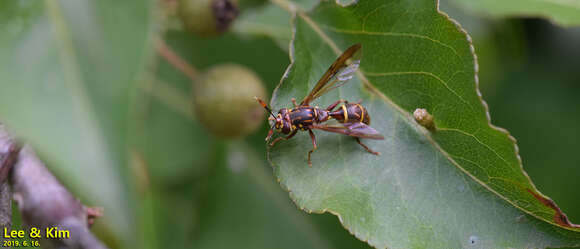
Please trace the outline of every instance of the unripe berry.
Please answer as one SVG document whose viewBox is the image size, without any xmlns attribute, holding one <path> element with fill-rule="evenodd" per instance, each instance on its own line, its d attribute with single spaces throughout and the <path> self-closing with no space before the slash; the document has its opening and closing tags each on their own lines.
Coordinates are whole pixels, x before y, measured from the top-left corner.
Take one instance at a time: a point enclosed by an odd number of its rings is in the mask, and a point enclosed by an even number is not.
<svg viewBox="0 0 580 249">
<path fill-rule="evenodd" d="M 179 15 L 183 23 L 186 30 L 193 32 L 201 36 L 214 36 L 220 34 L 228 29 L 231 23 L 238 16 L 238 7 L 237 0 L 180 0 L 179 5 Z"/>
<path fill-rule="evenodd" d="M 195 116 L 210 132 L 217 136 L 230 138 L 244 136 L 256 130 L 260 125 L 264 123 L 264 117 L 265 113 L 261 106 L 256 103 L 254 97 L 265 98 L 266 91 L 263 83 L 255 73 L 245 67 L 235 64 L 222 64 L 213 67 L 203 73 L 194 81 L 193 88 L 193 97 Z"/>
</svg>

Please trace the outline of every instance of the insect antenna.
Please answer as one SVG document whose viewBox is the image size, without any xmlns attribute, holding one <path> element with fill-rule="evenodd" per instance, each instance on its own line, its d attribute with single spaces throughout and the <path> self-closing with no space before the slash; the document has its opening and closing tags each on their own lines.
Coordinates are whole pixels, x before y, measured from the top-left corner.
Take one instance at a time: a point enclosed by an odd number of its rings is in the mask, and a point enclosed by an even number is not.
<svg viewBox="0 0 580 249">
<path fill-rule="evenodd" d="M 275 119 L 276 117 L 273 113 L 272 111 L 265 102 L 257 97 L 254 97 L 259 103 L 262 107 L 266 109 L 273 118 Z"/>
</svg>

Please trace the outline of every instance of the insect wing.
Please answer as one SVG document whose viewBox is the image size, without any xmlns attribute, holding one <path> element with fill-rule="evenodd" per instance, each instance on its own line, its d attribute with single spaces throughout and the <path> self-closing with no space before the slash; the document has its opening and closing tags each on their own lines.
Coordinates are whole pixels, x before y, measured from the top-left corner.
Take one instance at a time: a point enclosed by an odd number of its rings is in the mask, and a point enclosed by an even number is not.
<svg viewBox="0 0 580 249">
<path fill-rule="evenodd" d="M 329 83 L 313 95 L 312 99 L 315 99 L 327 93 L 328 92 L 345 84 L 353 77 L 360 64 L 360 59 L 356 59 L 358 60 L 354 60 L 348 65 L 339 70 L 329 81 Z"/>
<path fill-rule="evenodd" d="M 371 127 L 361 122 L 353 122 L 351 123 L 343 123 L 344 127 L 351 131 L 351 135 L 354 136 L 364 138 L 372 139 L 383 140 L 384 138 L 378 131 Z"/>
<path fill-rule="evenodd" d="M 302 100 L 301 105 L 308 105 L 313 100 L 323 95 L 329 91 L 343 85 L 354 76 L 354 74 L 359 67 L 361 56 L 361 44 L 355 44 L 343 52 L 334 62 L 320 79 L 308 95 Z"/>
<path fill-rule="evenodd" d="M 350 123 L 345 123 L 341 126 L 335 125 L 314 125 L 309 128 L 322 130 L 330 132 L 338 133 L 350 136 L 362 138 L 369 139 L 383 140 L 384 138 L 380 133 L 373 128 L 363 123 L 359 122 L 354 122 Z"/>
</svg>

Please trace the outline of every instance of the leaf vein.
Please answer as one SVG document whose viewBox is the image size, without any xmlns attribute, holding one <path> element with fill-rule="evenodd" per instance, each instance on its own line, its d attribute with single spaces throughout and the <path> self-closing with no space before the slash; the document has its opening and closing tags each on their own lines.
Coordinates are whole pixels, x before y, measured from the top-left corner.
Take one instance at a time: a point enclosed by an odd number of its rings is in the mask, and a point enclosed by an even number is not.
<svg viewBox="0 0 580 249">
<path fill-rule="evenodd" d="M 373 72 L 364 72 L 365 75 L 370 76 L 376 77 L 387 76 L 410 75 L 424 75 L 429 76 L 435 79 L 441 83 L 444 87 L 459 99 L 471 109 L 473 110 L 473 108 L 471 104 L 464 99 L 456 92 L 450 87 L 446 81 L 442 79 L 438 76 L 430 72 L 418 71 L 414 72 L 387 72 L 383 73 Z M 459 71 L 453 74 L 454 75 L 461 71 Z"/>
<path fill-rule="evenodd" d="M 451 128 L 438 128 L 439 131 L 448 131 L 457 132 L 467 136 L 471 137 L 477 142 L 482 145 L 486 148 L 492 152 L 508 166 L 509 166 L 509 164 L 507 160 L 503 157 L 495 150 L 488 145 L 484 143 L 480 140 L 474 135 L 465 131 L 459 129 Z"/>
<path fill-rule="evenodd" d="M 367 31 L 365 30 L 351 30 L 341 29 L 327 25 L 323 24 L 322 25 L 324 28 L 334 32 L 339 33 L 358 35 L 370 35 L 381 36 L 404 37 L 408 37 L 427 40 L 433 42 L 450 50 L 459 58 L 461 58 L 457 51 L 451 46 L 438 40 L 425 35 L 414 34 L 410 33 L 392 32 Z"/>
</svg>

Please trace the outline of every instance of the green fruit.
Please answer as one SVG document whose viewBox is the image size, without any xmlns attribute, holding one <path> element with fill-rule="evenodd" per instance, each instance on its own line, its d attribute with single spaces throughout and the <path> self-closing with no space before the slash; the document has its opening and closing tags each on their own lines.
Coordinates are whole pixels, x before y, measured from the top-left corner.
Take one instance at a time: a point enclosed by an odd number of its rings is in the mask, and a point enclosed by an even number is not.
<svg viewBox="0 0 580 249">
<path fill-rule="evenodd" d="M 193 88 L 193 94 L 194 110 L 196 118 L 212 133 L 217 136 L 231 138 L 244 136 L 253 132 L 265 122 L 264 116 L 266 111 L 255 101 L 254 97 L 265 99 L 266 91 L 263 83 L 255 73 L 245 67 L 235 64 L 222 64 L 213 67 L 203 73 L 194 81 Z"/>
<path fill-rule="evenodd" d="M 179 15 L 183 23 L 186 30 L 193 32 L 201 36 L 214 36 L 222 33 L 228 29 L 231 23 L 238 16 L 238 7 L 237 0 L 180 0 L 179 5 Z"/>
</svg>

